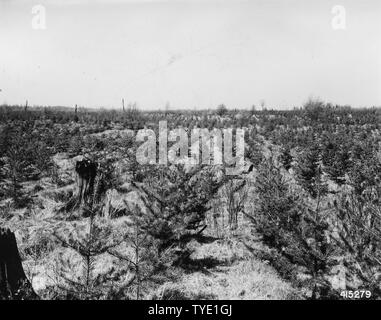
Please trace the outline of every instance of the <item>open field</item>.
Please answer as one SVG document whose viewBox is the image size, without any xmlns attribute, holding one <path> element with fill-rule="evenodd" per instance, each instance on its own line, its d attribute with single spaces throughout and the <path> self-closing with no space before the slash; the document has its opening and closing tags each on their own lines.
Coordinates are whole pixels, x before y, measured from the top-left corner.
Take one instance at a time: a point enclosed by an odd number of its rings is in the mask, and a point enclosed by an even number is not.
<svg viewBox="0 0 381 320">
<path fill-rule="evenodd" d="M 146 112 L 130 107 L 123 111 L 97 111 L 50 108 L 0 106 L 0 225 L 15 233 L 23 268 L 35 294 L 42 299 L 339 299 L 342 290 L 368 290 L 375 299 L 381 295 L 381 166 L 380 108 L 354 109 L 311 100 L 303 108 L 287 111 L 259 110 L 228 110 L 223 105 L 215 110 Z M 147 129 L 158 138 L 160 121 L 165 121 L 169 131 L 181 126 L 189 137 L 192 128 L 220 129 L 233 128 L 233 134 L 244 129 L 244 162 L 235 175 L 226 174 L 227 164 L 190 164 L 185 158 L 177 163 L 159 164 L 159 154 L 155 164 L 141 164 L 135 156 L 145 140 L 137 141 L 138 130 Z M 13 288 L 2 287 L 1 296 L 15 298 L 23 294 Z M 200 154 L 210 153 L 211 159 L 215 157 L 212 140 Z M 168 150 L 175 144 L 168 140 Z M 159 139 L 153 145 L 159 150 Z"/>
</svg>

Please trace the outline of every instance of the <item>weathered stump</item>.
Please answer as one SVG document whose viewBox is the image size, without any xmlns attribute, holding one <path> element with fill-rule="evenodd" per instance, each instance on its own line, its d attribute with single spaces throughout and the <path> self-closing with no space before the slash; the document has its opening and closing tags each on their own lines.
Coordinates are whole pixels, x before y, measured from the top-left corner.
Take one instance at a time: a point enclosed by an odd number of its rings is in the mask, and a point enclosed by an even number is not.
<svg viewBox="0 0 381 320">
<path fill-rule="evenodd" d="M 15 299 L 36 299 L 38 298 L 25 274 L 21 261 L 16 241 L 15 234 L 8 229 L 0 228 L 0 300 Z"/>
<path fill-rule="evenodd" d="M 97 163 L 86 159 L 76 162 L 75 170 L 77 174 L 78 196 L 77 200 L 79 204 L 86 203 L 91 196 L 94 190 L 94 185 L 95 179 L 97 172 Z"/>
</svg>

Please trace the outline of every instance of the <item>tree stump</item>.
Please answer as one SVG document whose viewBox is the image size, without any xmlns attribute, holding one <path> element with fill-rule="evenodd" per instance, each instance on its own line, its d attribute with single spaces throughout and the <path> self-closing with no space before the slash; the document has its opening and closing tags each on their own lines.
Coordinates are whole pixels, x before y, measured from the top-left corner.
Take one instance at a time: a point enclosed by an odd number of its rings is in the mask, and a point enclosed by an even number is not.
<svg viewBox="0 0 381 320">
<path fill-rule="evenodd" d="M 26 299 L 34 299 L 38 298 L 25 274 L 21 261 L 16 241 L 15 234 L 8 229 L 0 228 L 0 300 L 17 299 L 17 300 Z"/>
<path fill-rule="evenodd" d="M 87 159 L 85 159 L 76 162 L 75 170 L 77 174 L 78 196 L 78 204 L 86 203 L 92 194 L 94 190 L 94 185 L 95 179 L 97 172 L 97 163 L 94 162 Z"/>
</svg>

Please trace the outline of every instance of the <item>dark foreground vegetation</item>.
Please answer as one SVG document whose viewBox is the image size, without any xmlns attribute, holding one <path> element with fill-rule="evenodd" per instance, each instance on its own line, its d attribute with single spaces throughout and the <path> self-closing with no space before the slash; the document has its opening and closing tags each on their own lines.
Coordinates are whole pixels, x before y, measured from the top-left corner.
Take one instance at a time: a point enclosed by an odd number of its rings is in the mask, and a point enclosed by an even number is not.
<svg viewBox="0 0 381 320">
<path fill-rule="evenodd" d="M 123 111 L 95 111 L 52 108 L 26 108 L 14 106 L 0 106 L 0 226 L 10 228 L 15 234 L 26 275 L 38 296 L 44 299 L 114 299 L 281 298 L 340 299 L 342 290 L 368 290 L 375 299 L 381 297 L 381 138 L 380 134 L 381 112 L 380 108 L 354 109 L 310 100 L 302 108 L 289 111 L 258 110 L 229 110 L 222 106 L 212 111 L 169 111 L 143 112 L 132 106 Z M 237 176 L 226 176 L 222 166 L 140 165 L 136 162 L 136 131 L 145 127 L 157 131 L 160 120 L 166 120 L 169 128 L 245 128 L 245 162 L 254 165 L 254 170 L 244 170 Z M 96 164 L 96 173 L 85 195 L 77 190 L 80 183 L 90 183 L 74 169 L 76 164 L 84 158 Z M 6 281 L 1 281 L 1 298 L 22 298 L 20 291 L 8 290 Z M 189 289 L 196 276 L 203 281 L 198 291 Z M 248 288 L 246 275 L 253 275 L 256 285 Z M 222 271 L 227 277 L 220 278 Z"/>
</svg>

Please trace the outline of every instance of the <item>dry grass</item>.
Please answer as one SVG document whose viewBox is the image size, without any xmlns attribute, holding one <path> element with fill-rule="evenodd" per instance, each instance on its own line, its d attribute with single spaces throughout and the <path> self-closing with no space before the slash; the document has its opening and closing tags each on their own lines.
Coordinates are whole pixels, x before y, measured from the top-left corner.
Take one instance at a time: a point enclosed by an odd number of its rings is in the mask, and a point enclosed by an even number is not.
<svg viewBox="0 0 381 320">
<path fill-rule="evenodd" d="M 281 279 L 274 269 L 265 262 L 255 259 L 242 243 L 234 240 L 219 240 L 212 243 L 199 245 L 191 257 L 192 261 L 197 261 L 205 267 L 200 270 L 183 275 L 179 282 L 164 285 L 156 293 L 156 298 L 171 299 L 185 298 L 190 299 L 221 299 L 232 300 L 236 299 L 249 300 L 264 300 L 269 299 L 274 300 L 297 299 L 301 296 L 290 284 Z"/>
<path fill-rule="evenodd" d="M 239 221 L 240 228 L 230 235 L 227 226 L 219 229 L 226 238 L 220 239 L 212 239 L 216 234 L 216 230 L 210 229 L 205 230 L 205 234 L 213 237 L 209 243 L 200 243 L 195 241 L 190 245 L 194 250 L 190 258 L 190 266 L 178 271 L 181 275 L 179 280 L 174 282 L 168 282 L 158 288 L 152 288 L 152 293 L 146 298 L 169 299 L 244 299 L 248 300 L 259 299 L 293 299 L 302 296 L 289 283 L 281 279 L 277 273 L 269 264 L 254 257 L 240 240 L 250 232 L 246 222 L 240 214 Z M 53 230 L 66 230 L 73 222 L 66 221 L 65 213 L 58 214 L 57 210 L 70 196 L 74 192 L 75 185 L 69 173 L 72 169 L 71 162 L 62 157 L 57 160 L 62 174 L 66 177 L 64 187 L 57 187 L 47 180 L 37 182 L 43 188 L 34 193 L 39 204 L 31 209 L 14 210 L 6 224 L 16 231 L 17 240 L 25 269 L 37 293 L 43 292 L 47 286 L 55 285 L 54 272 L 54 265 L 59 255 L 63 254 L 73 261 L 80 259 L 69 249 L 63 249 L 52 234 Z M 105 254 L 98 261 L 95 267 L 95 273 L 104 273 L 115 265 L 115 261 Z M 111 220 L 117 231 L 121 228 L 127 217 L 123 217 Z M 86 224 L 86 220 L 79 218 L 74 224 Z M 132 201 L 132 194 L 126 195 L 121 198 Z M 33 190 L 35 182 L 28 187 Z M 120 200 L 117 196 L 114 201 Z"/>
</svg>

